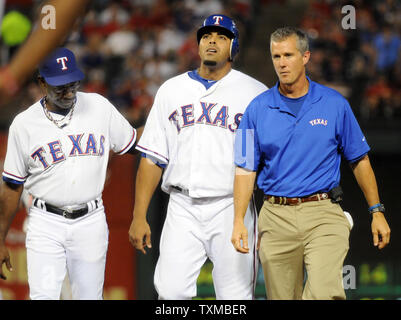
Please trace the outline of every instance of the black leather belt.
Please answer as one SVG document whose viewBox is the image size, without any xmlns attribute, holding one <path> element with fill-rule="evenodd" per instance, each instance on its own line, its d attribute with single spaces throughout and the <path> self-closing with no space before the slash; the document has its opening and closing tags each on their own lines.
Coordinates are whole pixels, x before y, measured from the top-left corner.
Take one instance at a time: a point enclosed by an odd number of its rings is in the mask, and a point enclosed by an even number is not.
<svg viewBox="0 0 401 320">
<path fill-rule="evenodd" d="M 64 210 L 44 202 L 45 208 L 41 208 L 38 204 L 38 199 L 35 199 L 34 204 L 34 206 L 49 212 L 52 213 L 62 216 L 68 219 L 76 219 L 83 216 L 88 213 L 88 205 L 80 209 L 74 210 Z M 98 207 L 97 200 L 96 202 L 96 208 Z"/>
</svg>

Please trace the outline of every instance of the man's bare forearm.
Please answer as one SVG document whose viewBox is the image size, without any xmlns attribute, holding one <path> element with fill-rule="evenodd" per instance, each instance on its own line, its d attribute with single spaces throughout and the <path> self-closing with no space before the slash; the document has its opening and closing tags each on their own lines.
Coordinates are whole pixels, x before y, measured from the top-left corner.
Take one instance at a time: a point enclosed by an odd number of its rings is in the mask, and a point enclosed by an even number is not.
<svg viewBox="0 0 401 320">
<path fill-rule="evenodd" d="M 16 185 L 8 184 L 3 181 L 2 180 L 0 188 L 0 242 L 4 243 L 10 226 L 17 210 L 23 187 L 22 185 Z"/>
<path fill-rule="evenodd" d="M 369 207 L 374 205 L 380 202 L 377 184 L 375 176 L 369 160 L 369 158 L 366 154 L 366 156 L 354 164 L 350 164 L 352 169 L 355 177 L 364 195 Z"/>
<path fill-rule="evenodd" d="M 160 180 L 162 172 L 162 168 L 161 168 L 155 164 L 150 160 L 146 158 L 142 158 L 139 167 L 136 179 L 135 202 L 134 213 L 134 219 L 137 218 L 142 219 L 146 218 L 147 210 L 154 192 Z"/>
<path fill-rule="evenodd" d="M 245 214 L 253 193 L 255 180 L 256 176 L 256 172 L 249 171 L 239 167 L 237 167 L 235 172 L 234 189 L 234 208 L 235 212 L 234 221 L 243 222 Z"/>
<path fill-rule="evenodd" d="M 41 20 L 45 15 L 39 15 L 37 23 L 37 29 L 33 31 L 25 43 L 20 48 L 15 55 L 9 65 L 10 71 L 21 85 L 27 77 L 32 73 L 40 62 L 52 51 L 59 45 L 61 45 L 72 29 L 74 24 L 78 18 L 82 16 L 90 0 L 72 0 L 68 1 L 62 0 L 50 0 L 44 3 L 40 8 L 42 8 L 46 5 L 52 6 L 55 10 L 55 15 L 56 27 L 54 28 L 44 29 Z"/>
</svg>

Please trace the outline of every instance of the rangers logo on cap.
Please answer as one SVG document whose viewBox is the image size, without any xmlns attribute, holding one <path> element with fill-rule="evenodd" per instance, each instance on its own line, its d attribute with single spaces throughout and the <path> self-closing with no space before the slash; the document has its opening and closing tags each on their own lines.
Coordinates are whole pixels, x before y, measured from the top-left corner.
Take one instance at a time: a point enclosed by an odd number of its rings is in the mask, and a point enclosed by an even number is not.
<svg viewBox="0 0 401 320">
<path fill-rule="evenodd" d="M 223 17 L 221 16 L 213 16 L 213 18 L 211 19 L 215 20 L 215 24 L 214 22 L 215 25 L 220 25 L 220 22 L 218 21 L 223 20 Z"/>
<path fill-rule="evenodd" d="M 57 63 L 61 63 L 62 65 L 62 69 L 60 70 L 67 70 L 68 68 L 66 64 L 66 61 L 68 61 L 68 57 L 64 56 L 65 57 L 61 57 L 56 59 Z"/>
</svg>

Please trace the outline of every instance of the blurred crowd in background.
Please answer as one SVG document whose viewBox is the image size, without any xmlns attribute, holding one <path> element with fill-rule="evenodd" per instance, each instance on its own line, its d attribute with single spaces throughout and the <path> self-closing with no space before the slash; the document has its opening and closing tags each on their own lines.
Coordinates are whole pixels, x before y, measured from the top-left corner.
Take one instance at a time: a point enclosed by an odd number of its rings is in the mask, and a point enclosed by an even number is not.
<svg viewBox="0 0 401 320">
<path fill-rule="evenodd" d="M 129 119 L 137 126 L 143 124 L 151 107 L 156 91 L 165 80 L 177 74 L 196 68 L 199 64 L 196 37 L 196 31 L 204 18 L 213 13 L 222 13 L 234 18 L 242 35 L 252 32 L 252 22 L 258 13 L 254 3 L 267 6 L 274 3 L 286 5 L 286 0 L 132 0 L 94 0 L 85 16 L 78 24 L 67 40 L 66 46 L 74 51 L 86 77 L 82 84 L 81 91 L 97 92 L 107 97 Z M 392 119 L 401 116 L 401 0 L 358 0 L 345 2 L 332 0 L 310 0 L 298 26 L 307 32 L 311 41 L 312 56 L 307 69 L 312 79 L 335 88 L 348 98 L 356 114 L 361 120 L 371 121 L 378 118 Z M 38 8 L 42 1 L 30 0 L 9 0 L 6 4 L 4 15 L 15 9 L 33 23 L 38 16 Z M 342 5 L 352 4 L 356 10 L 356 29 L 344 30 L 341 24 L 344 15 L 341 11 Z M 21 108 L 28 106 L 41 97 L 41 92 L 33 77 L 26 87 L 24 99 Z M 1 52 L 1 65 L 5 64 L 19 46 L 6 43 L 2 33 Z M 266 43 L 262 43 L 261 50 L 265 50 Z"/>
<path fill-rule="evenodd" d="M 308 32 L 311 42 L 312 56 L 307 68 L 312 79 L 319 82 L 328 84 L 338 90 L 349 99 L 355 113 L 361 121 L 373 121 L 379 118 L 386 119 L 401 118 L 401 0 L 371 0 L 337 1 L 324 0 L 326 1 L 310 1 L 310 5 L 302 19 L 300 27 Z M 342 7 L 350 4 L 354 6 L 356 14 L 356 29 L 344 29 L 340 21 L 347 15 L 341 12 Z"/>
<path fill-rule="evenodd" d="M 151 107 L 155 93 L 161 84 L 169 78 L 180 73 L 197 68 L 199 64 L 196 31 L 206 17 L 214 13 L 222 13 L 234 18 L 243 33 L 252 15 L 252 0 L 121 0 L 117 1 L 107 0 L 93 0 L 84 19 L 78 23 L 65 44 L 74 52 L 80 65 L 86 76 L 81 85 L 81 91 L 96 92 L 105 96 L 136 126 L 143 124 Z M 21 0 L 8 2 L 6 11 L 17 10 L 34 22 L 38 14 L 35 10 L 41 2 L 30 0 Z M 28 106 L 40 98 L 41 92 L 34 79 L 27 85 L 26 98 L 23 103 Z M 9 57 L 15 50 L 8 48 Z"/>
</svg>

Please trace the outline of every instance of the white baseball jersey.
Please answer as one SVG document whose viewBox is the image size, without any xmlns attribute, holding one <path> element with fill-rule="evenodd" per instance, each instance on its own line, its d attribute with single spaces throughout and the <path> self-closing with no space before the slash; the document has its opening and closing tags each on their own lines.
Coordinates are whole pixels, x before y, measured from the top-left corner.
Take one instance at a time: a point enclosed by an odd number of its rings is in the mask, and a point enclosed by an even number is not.
<svg viewBox="0 0 401 320">
<path fill-rule="evenodd" d="M 10 127 L 9 134 L 7 152 L 5 160 L 3 176 L 5 180 L 10 179 L 17 183 L 23 183 L 28 192 L 34 197 L 58 207 L 71 206 L 86 203 L 101 196 L 104 185 L 110 148 L 117 153 L 122 154 L 129 150 L 136 141 L 136 131 L 107 99 L 98 94 L 78 92 L 76 103 L 70 123 L 61 129 L 48 119 L 44 112 L 41 101 L 37 102 L 21 113 L 17 115 Z"/>
<path fill-rule="evenodd" d="M 168 80 L 159 88 L 145 126 L 144 131 L 136 148 L 140 151 L 152 156 L 162 163 L 167 164 L 163 177 L 162 189 L 169 194 L 173 185 L 187 191 L 189 196 L 195 198 L 225 196 L 233 193 L 234 170 L 234 158 L 233 151 L 235 131 L 246 108 L 253 98 L 268 88 L 264 84 L 236 70 L 231 70 L 227 75 L 208 89 L 202 84 L 185 73 Z"/>
</svg>

